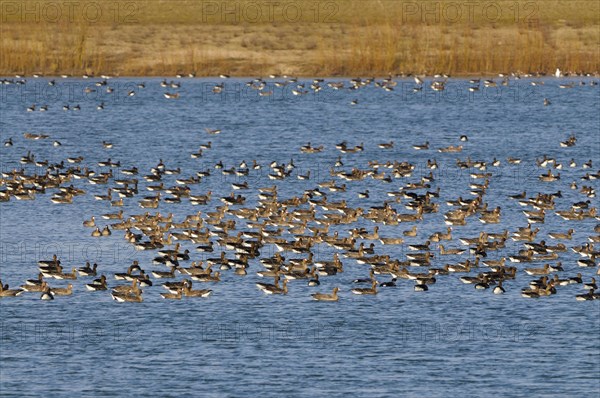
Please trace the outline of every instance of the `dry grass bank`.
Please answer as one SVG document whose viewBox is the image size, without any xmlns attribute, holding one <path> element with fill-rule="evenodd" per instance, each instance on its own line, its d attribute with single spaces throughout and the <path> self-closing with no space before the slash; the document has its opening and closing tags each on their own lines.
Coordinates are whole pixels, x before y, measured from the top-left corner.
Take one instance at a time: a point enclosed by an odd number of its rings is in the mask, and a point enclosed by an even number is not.
<svg viewBox="0 0 600 398">
<path fill-rule="evenodd" d="M 594 72 L 600 70 L 600 3 L 592 0 L 486 1 L 460 2 L 450 1 L 348 0 L 280 0 L 267 6 L 268 2 L 247 0 L 181 1 L 146 0 L 96 2 L 88 0 L 79 0 L 70 10 L 64 5 L 70 2 L 39 0 L 0 0 L 0 74 L 29 73 L 61 74 L 102 73 L 117 75 L 170 75 L 195 71 L 199 77 L 224 73 L 247 76 L 275 73 L 310 76 L 385 75 L 389 73 L 426 73 L 473 74 L 518 71 L 522 72 L 564 70 Z"/>
</svg>

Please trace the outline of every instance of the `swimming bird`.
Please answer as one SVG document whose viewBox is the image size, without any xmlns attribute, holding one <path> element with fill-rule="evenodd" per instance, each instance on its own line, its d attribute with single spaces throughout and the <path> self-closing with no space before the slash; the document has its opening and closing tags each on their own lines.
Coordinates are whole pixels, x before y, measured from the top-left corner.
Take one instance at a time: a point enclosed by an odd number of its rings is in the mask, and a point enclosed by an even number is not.
<svg viewBox="0 0 600 398">
<path fill-rule="evenodd" d="M 446 249 L 443 244 L 442 246 L 440 243 L 439 247 L 441 256 L 442 255 L 459 255 L 464 253 L 466 251 L 463 249 Z"/>
<path fill-rule="evenodd" d="M 15 297 L 21 295 L 24 291 L 26 291 L 21 288 L 15 289 L 10 289 L 8 284 L 4 285 L 0 282 L 0 297 Z"/>
<path fill-rule="evenodd" d="M 592 277 L 590 282 L 588 283 L 584 283 L 583 286 L 584 289 L 594 290 L 598 289 L 597 282 L 596 284 L 596 279 L 593 277 Z"/>
<path fill-rule="evenodd" d="M 287 285 L 288 281 L 287 279 L 283 279 L 282 287 L 279 287 L 278 283 L 277 283 L 273 285 L 264 285 L 261 289 L 264 293 L 268 295 L 277 294 L 286 294 L 288 293 L 288 289 Z"/>
<path fill-rule="evenodd" d="M 183 291 L 183 288 L 178 288 L 176 291 L 176 293 L 162 293 L 160 294 L 162 298 L 166 299 L 177 300 L 181 300 Z"/>
<path fill-rule="evenodd" d="M 43 283 L 43 275 L 40 271 L 40 273 L 38 273 L 38 277 L 35 279 L 27 279 L 25 285 L 28 286 L 41 286 Z M 0 286 L 1 288 L 1 284 L 0 282 Z"/>
<path fill-rule="evenodd" d="M 122 293 L 112 292 L 111 295 L 114 300 L 118 302 L 143 302 L 143 299 L 141 293 L 139 294 L 132 294 L 130 293 L 126 294 Z"/>
<path fill-rule="evenodd" d="M 355 288 L 351 289 L 352 293 L 359 295 L 373 295 L 377 294 L 377 281 L 373 280 L 370 288 Z"/>
<path fill-rule="evenodd" d="M 335 287 L 332 293 L 331 294 L 321 293 L 314 293 L 311 295 L 313 299 L 313 300 L 320 301 L 338 301 L 339 299 L 338 295 L 339 287 Z"/>
<path fill-rule="evenodd" d="M 313 278 L 308 281 L 308 286 L 312 287 L 320 285 L 319 276 L 319 274 L 317 273 L 315 273 Z"/>
<path fill-rule="evenodd" d="M 83 226 L 88 227 L 94 227 L 96 226 L 95 221 L 95 217 L 93 216 L 88 220 L 84 220 L 83 225 Z"/>
<path fill-rule="evenodd" d="M 51 294 L 54 296 L 63 296 L 72 295 L 73 284 L 67 284 L 69 285 L 65 288 L 51 288 Z"/>
<path fill-rule="evenodd" d="M 586 301 L 598 299 L 600 298 L 600 295 L 596 293 L 594 293 L 594 289 L 589 289 L 588 293 L 577 295 L 576 296 L 576 300 L 579 301 Z"/>
<path fill-rule="evenodd" d="M 590 258 L 578 259 L 577 262 L 578 266 L 583 267 L 596 267 L 596 255 L 592 255 Z"/>
<path fill-rule="evenodd" d="M 495 294 L 501 294 L 505 293 L 505 289 L 504 289 L 502 280 L 501 279 L 498 283 L 498 285 L 494 287 L 493 292 Z"/>
<path fill-rule="evenodd" d="M 424 283 L 416 282 L 414 286 L 414 291 L 419 292 L 424 292 L 429 290 L 428 286 Z"/>
<path fill-rule="evenodd" d="M 220 280 L 220 272 L 216 272 L 213 274 L 193 275 L 192 274 L 192 279 L 202 282 L 219 282 Z"/>
<path fill-rule="evenodd" d="M 538 290 L 525 290 L 527 291 L 522 291 L 521 295 L 526 298 L 539 298 L 540 296 L 540 294 Z"/>
<path fill-rule="evenodd" d="M 396 284 L 397 278 L 394 278 L 390 281 L 382 282 L 378 285 L 381 287 L 396 287 Z"/>
<path fill-rule="evenodd" d="M 27 283 L 31 280 L 28 280 L 25 284 L 20 287 L 23 291 L 28 292 L 43 292 L 47 287 L 48 286 L 47 282 L 42 280 L 41 283 L 37 284 L 31 284 Z"/>
<path fill-rule="evenodd" d="M 86 284 L 86 288 L 91 291 L 96 291 L 107 290 L 106 276 L 102 275 L 101 274 L 101 278 L 95 279 L 92 283 Z"/>
<path fill-rule="evenodd" d="M 352 282 L 355 283 L 371 283 L 376 282 L 374 278 L 374 269 L 371 269 L 369 272 L 369 278 L 362 278 L 356 279 Z"/>
<path fill-rule="evenodd" d="M 202 289 L 192 290 L 192 282 L 188 280 L 184 287 L 183 288 L 183 292 L 186 297 L 202 297 L 204 298 L 209 296 L 213 293 L 211 289 Z"/>
<path fill-rule="evenodd" d="M 545 264 L 543 268 L 525 268 L 524 271 L 529 275 L 545 275 L 549 274 L 550 270 L 549 269 L 550 265 L 549 264 Z"/>
<path fill-rule="evenodd" d="M 47 285 L 45 289 L 42 293 L 40 297 L 40 299 L 45 301 L 54 300 L 54 295 L 53 295 L 50 287 L 48 286 Z"/>
<path fill-rule="evenodd" d="M 562 239 L 571 240 L 572 238 L 572 234 L 575 232 L 573 228 L 571 228 L 565 233 L 549 233 L 548 236 L 553 239 Z"/>
<path fill-rule="evenodd" d="M 403 230 L 403 234 L 404 236 L 413 237 L 417 236 L 417 226 L 413 226 L 410 230 L 404 231 Z"/>
<path fill-rule="evenodd" d="M 178 268 L 175 266 L 171 266 L 170 271 L 152 271 L 152 275 L 156 278 L 174 278 L 175 276 L 175 270 Z"/>
</svg>

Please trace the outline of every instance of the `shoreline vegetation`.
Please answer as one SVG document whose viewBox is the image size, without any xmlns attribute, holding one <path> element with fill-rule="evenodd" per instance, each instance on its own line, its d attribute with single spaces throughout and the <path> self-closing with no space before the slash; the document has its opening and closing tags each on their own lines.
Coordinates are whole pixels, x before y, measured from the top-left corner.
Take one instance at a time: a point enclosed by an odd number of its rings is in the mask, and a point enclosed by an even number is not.
<svg viewBox="0 0 600 398">
<path fill-rule="evenodd" d="M 0 76 L 19 74 L 69 75 L 160 76 L 192 73 L 199 77 L 226 74 L 233 76 L 263 76 L 271 74 L 298 76 L 357 76 L 443 73 L 457 76 L 488 75 L 502 73 L 531 73 L 552 74 L 556 68 L 572 73 L 597 73 L 600 69 L 600 2 L 584 0 L 563 1 L 559 0 L 537 1 L 512 0 L 463 2 L 454 1 L 346 0 L 284 0 L 274 1 L 232 0 L 224 1 L 184 0 L 174 1 L 144 0 L 94 1 L 0 0 Z"/>
</svg>

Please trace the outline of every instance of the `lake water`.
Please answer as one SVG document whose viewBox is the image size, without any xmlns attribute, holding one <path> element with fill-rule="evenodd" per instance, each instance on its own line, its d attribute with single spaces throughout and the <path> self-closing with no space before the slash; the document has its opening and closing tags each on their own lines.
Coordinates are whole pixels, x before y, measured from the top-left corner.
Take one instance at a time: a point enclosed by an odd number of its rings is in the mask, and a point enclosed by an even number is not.
<svg viewBox="0 0 600 398">
<path fill-rule="evenodd" d="M 45 303 L 36 292 L 1 300 L 0 395 L 5 396 L 173 396 L 183 394 L 203 396 L 382 396 L 598 396 L 600 390 L 600 300 L 577 302 L 574 296 L 585 292 L 580 284 L 559 287 L 556 295 L 534 299 L 522 298 L 520 292 L 534 278 L 523 273 L 524 267 L 542 267 L 546 260 L 518 265 L 517 279 L 505 282 L 506 295 L 495 295 L 459 281 L 460 274 L 443 276 L 425 293 L 414 292 L 412 282 L 400 278 L 397 287 L 380 289 L 376 296 L 352 295 L 353 279 L 367 277 L 369 267 L 343 256 L 344 273 L 322 278 L 320 287 L 308 287 L 305 281 L 291 281 L 286 296 L 266 296 L 255 287 L 262 264 L 252 259 L 246 277 L 226 271 L 209 299 L 162 300 L 160 281 L 143 291 L 144 303 L 116 303 L 107 292 L 88 292 L 83 285 L 93 278 L 77 278 L 72 295 Z M 556 200 L 556 210 L 568 210 L 573 202 L 589 200 L 594 207 L 599 201 L 569 188 L 570 182 L 599 188 L 598 180 L 581 181 L 585 173 L 597 173 L 600 162 L 600 91 L 591 78 L 559 79 L 511 80 L 510 85 L 468 92 L 469 81 L 451 79 L 444 92 L 413 91 L 413 80 L 399 80 L 393 92 L 370 85 L 355 91 L 325 88 L 317 94 L 293 95 L 294 83 L 284 87 L 268 86 L 274 95 L 262 97 L 238 79 L 180 79 L 180 89 L 160 87 L 161 79 L 109 79 L 113 94 L 92 84 L 102 79 L 58 79 L 54 87 L 45 79 L 28 79 L 26 86 L 2 85 L 0 128 L 2 142 L 12 136 L 14 146 L 0 148 L 2 172 L 23 167 L 30 173 L 44 173 L 44 168 L 18 163 L 30 149 L 37 159 L 56 162 L 80 155 L 91 169 L 109 171 L 96 163 L 111 158 L 125 168 L 137 166 L 143 176 L 162 159 L 167 168 L 182 168 L 181 176 L 164 176 L 165 187 L 175 185 L 175 179 L 195 176 L 197 171 L 210 169 L 212 174 L 191 187 L 193 194 L 214 193 L 209 206 L 161 203 L 157 210 L 139 208 L 139 197 L 153 194 L 142 179 L 138 197 L 125 199 L 125 215 L 159 211 L 181 222 L 187 214 L 212 211 L 232 190 L 230 183 L 248 181 L 251 189 L 237 192 L 247 197 L 245 208 L 257 205 L 257 187 L 277 185 L 280 199 L 292 198 L 326 180 L 339 155 L 345 170 L 368 168 L 368 161 L 408 161 L 416 166 L 412 176 L 387 182 L 371 179 L 348 182 L 346 192 L 328 192 L 329 201 L 347 200 L 348 206 L 367 209 L 393 199 L 385 194 L 429 174 L 427 159 L 438 161 L 430 191 L 440 188 L 440 213 L 426 214 L 423 222 L 380 226 L 380 236 L 392 237 L 418 224 L 418 236 L 406 238 L 406 243 L 423 243 L 433 232 L 447 230 L 442 214 L 450 210 L 445 201 L 470 197 L 470 171 L 457 168 L 456 159 L 485 160 L 492 175 L 485 199 L 490 208 L 502 206 L 501 224 L 482 224 L 473 216 L 465 226 L 455 226 L 449 247 L 464 247 L 455 238 L 476 236 L 481 232 L 513 232 L 528 223 L 517 201 L 507 198 L 512 194 L 562 191 L 563 197 Z M 150 263 L 156 251 L 135 251 L 118 230 L 109 237 L 93 238 L 81 221 L 120 209 L 95 200 L 93 194 L 106 194 L 107 186 L 74 179 L 73 184 L 88 191 L 71 205 L 52 204 L 50 192 L 31 201 L 11 201 L 0 204 L 1 280 L 14 288 L 37 275 L 37 261 L 57 254 L 67 269 L 83 266 L 86 260 L 97 262 L 112 287 L 112 273 L 122 272 L 136 259 L 146 271 L 162 268 Z M 576 229 L 568 248 L 586 243 L 598 220 L 565 221 L 549 210 L 535 241 L 548 240 L 547 233 Z M 598 269 L 577 267 L 579 255 L 570 250 L 560 254 L 565 279 L 580 272 L 587 283 Z M 228 168 L 254 159 L 264 167 L 245 177 L 225 176 L 213 167 L 219 160 Z M 563 164 L 560 181 L 550 183 L 537 180 L 547 170 L 534 163 L 545 154 Z M 287 163 L 292 159 L 296 167 L 290 177 L 282 181 L 268 180 L 269 162 Z M 340 286 L 339 303 L 313 302 L 310 293 L 330 291 Z M 376 242 L 376 252 L 404 260 L 407 246 L 384 246 Z M 489 253 L 489 259 L 516 254 L 524 245 L 509 239 L 505 249 Z M 331 226 L 343 236 L 354 226 L 372 230 L 375 224 L 361 217 L 355 224 Z M 344 140 L 350 147 L 364 143 L 363 152 L 342 154 L 334 146 Z M 437 256 L 432 266 L 461 262 L 468 256 Z M 330 259 L 335 249 L 321 243 L 314 250 L 316 258 Z M 308 143 L 326 148 L 318 154 L 300 153 L 300 147 Z M 35 141 L 23 139 L 23 132 L 50 134 L 50 139 Z M 195 160 L 189 155 L 210 140 L 213 146 Z M 196 261 L 205 258 L 191 243 L 182 242 Z M 438 148 L 462 144 L 461 153 L 438 153 Z M 576 146 L 562 149 L 559 144 L 575 133 Z M 47 112 L 26 112 L 31 104 L 50 106 Z M 270 256 L 277 250 L 269 244 L 261 249 L 261 258 Z M 430 150 L 416 151 L 411 146 L 429 141 Z M 225 82 L 225 93 L 212 94 L 214 85 Z M 166 91 L 181 93 L 177 100 L 163 98 Z M 401 213 L 410 213 L 401 201 L 392 205 Z M 81 106 L 81 111 L 62 111 L 65 104 Z M 379 149 L 376 144 L 394 141 L 393 149 Z M 523 159 L 519 166 L 505 160 L 510 156 Z M 220 135 L 207 135 L 205 128 L 223 130 Z M 66 286 L 66 281 L 50 280 L 51 287 Z M 236 219 L 237 230 L 245 230 L 245 220 Z M 370 190 L 369 199 L 359 199 L 358 192 Z M 295 178 L 311 170 L 310 181 Z M 561 89 L 558 84 L 574 82 L 572 89 Z M 594 167 L 582 170 L 582 164 L 592 159 Z M 113 149 L 104 149 L 102 140 L 114 143 Z M 490 167 L 494 157 L 502 161 L 500 167 Z M 388 281 L 391 276 L 377 275 L 379 281 Z M 84 88 L 93 87 L 98 91 L 86 94 Z M 578 167 L 568 167 L 573 157 Z M 544 97 L 553 103 L 544 107 Z"/>
</svg>

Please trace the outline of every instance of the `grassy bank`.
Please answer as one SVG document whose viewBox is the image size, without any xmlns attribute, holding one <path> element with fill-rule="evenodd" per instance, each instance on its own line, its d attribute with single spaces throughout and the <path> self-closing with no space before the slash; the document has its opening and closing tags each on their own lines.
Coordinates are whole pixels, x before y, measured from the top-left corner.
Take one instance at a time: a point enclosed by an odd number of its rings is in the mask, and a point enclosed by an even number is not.
<svg viewBox="0 0 600 398">
<path fill-rule="evenodd" d="M 600 3 L 592 1 L 445 1 L 353 0 L 280 0 L 274 3 L 245 0 L 211 1 L 177 1 L 145 0 L 96 2 L 87 0 L 72 2 L 37 0 L 0 0 L 0 75 L 27 73 L 62 74 L 103 73 L 115 75 L 170 75 L 195 71 L 198 76 L 224 73 L 247 76 L 264 75 L 272 73 L 311 76 L 385 75 L 389 73 L 412 73 L 487 74 L 512 71 L 529 72 L 552 72 L 557 66 L 563 70 L 594 72 L 600 70 Z"/>
</svg>

